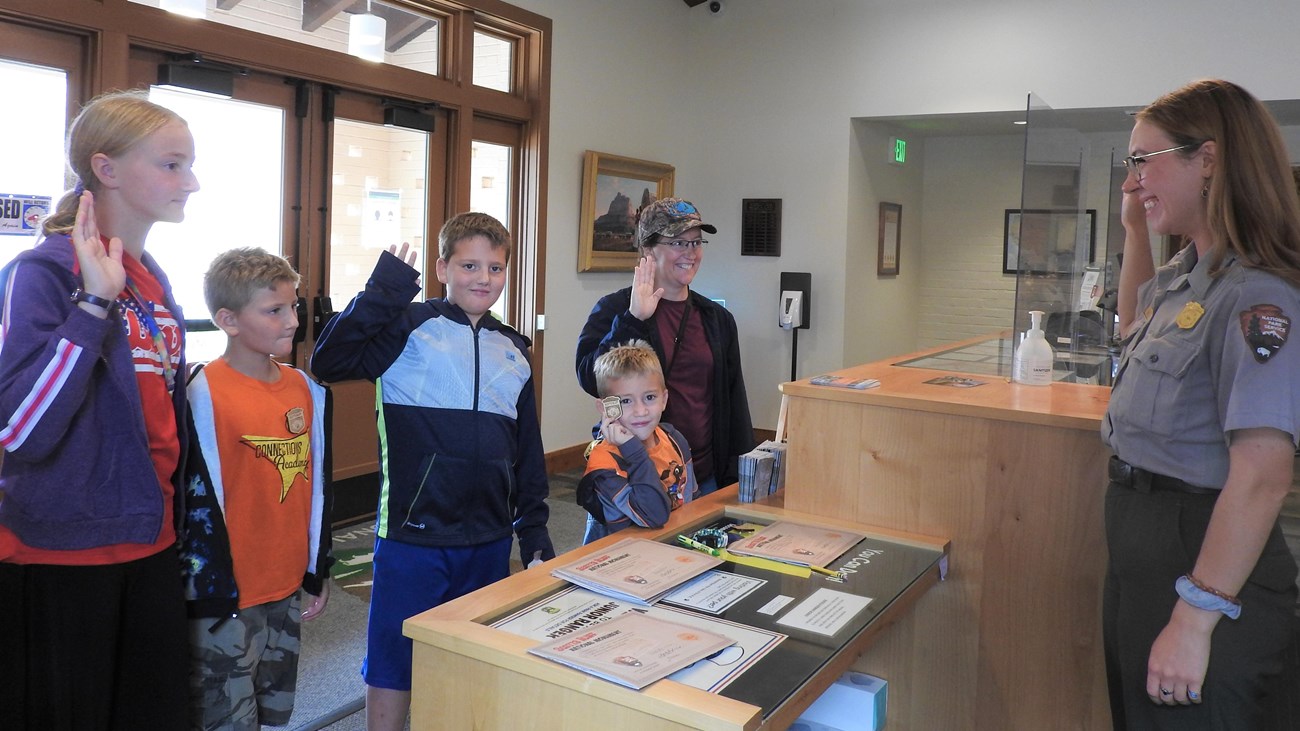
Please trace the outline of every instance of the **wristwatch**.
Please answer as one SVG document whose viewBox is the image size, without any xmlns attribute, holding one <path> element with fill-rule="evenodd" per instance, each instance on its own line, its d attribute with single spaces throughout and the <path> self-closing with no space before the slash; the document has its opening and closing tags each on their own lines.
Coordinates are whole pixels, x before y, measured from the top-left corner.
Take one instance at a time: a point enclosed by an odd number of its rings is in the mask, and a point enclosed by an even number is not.
<svg viewBox="0 0 1300 731">
<path fill-rule="evenodd" d="M 87 292 L 79 288 L 72 293 L 70 299 L 73 304 L 84 302 L 104 308 L 107 312 L 112 313 L 116 305 L 116 301 L 107 299 Z"/>
</svg>

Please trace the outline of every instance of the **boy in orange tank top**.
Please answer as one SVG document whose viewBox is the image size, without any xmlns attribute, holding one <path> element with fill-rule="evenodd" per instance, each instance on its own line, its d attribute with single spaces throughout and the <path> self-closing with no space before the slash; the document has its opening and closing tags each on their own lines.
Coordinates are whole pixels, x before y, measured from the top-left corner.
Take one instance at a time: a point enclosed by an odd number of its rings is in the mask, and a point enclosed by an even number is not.
<svg viewBox="0 0 1300 731">
<path fill-rule="evenodd" d="M 196 373 L 189 384 L 192 433 L 182 563 L 190 617 L 191 663 L 191 728 L 217 729 L 286 724 L 292 714 L 302 620 L 317 617 L 327 603 L 330 545 L 325 423 L 327 391 L 301 371 L 273 359 L 290 355 L 298 322 L 296 311 L 298 276 L 285 259 L 255 248 L 240 248 L 218 255 L 205 276 L 205 296 L 214 322 L 229 338 L 225 354 Z"/>
</svg>

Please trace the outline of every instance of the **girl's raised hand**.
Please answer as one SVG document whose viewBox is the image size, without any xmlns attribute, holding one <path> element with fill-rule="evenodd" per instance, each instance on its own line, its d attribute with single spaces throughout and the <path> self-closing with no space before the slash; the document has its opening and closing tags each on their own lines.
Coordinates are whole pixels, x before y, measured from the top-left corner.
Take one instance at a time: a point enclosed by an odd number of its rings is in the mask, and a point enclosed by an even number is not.
<svg viewBox="0 0 1300 731">
<path fill-rule="evenodd" d="M 82 289 L 89 294 L 98 296 L 108 300 L 114 300 L 125 286 L 126 274 L 122 263 L 123 245 L 119 237 L 111 237 L 106 251 L 102 243 L 96 222 L 93 193 L 85 190 L 81 195 L 71 235 L 81 272 L 83 283 Z"/>
<path fill-rule="evenodd" d="M 653 315 L 664 292 L 663 288 L 655 288 L 656 261 L 653 257 L 645 256 L 640 259 L 634 271 L 634 277 L 629 308 L 630 313 L 639 320 L 646 321 Z"/>
</svg>

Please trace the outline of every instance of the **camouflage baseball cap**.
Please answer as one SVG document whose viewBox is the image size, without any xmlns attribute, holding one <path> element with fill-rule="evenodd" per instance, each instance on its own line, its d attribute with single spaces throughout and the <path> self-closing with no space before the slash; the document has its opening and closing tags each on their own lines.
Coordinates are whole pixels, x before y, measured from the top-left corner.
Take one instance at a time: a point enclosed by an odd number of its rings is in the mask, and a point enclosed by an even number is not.
<svg viewBox="0 0 1300 731">
<path fill-rule="evenodd" d="M 716 228 L 712 225 L 702 222 L 699 212 L 693 204 L 679 198 L 664 198 L 645 205 L 638 213 L 637 224 L 637 244 L 642 245 L 656 234 L 668 237 L 676 236 L 692 228 L 699 228 L 710 234 L 717 234 Z"/>
</svg>

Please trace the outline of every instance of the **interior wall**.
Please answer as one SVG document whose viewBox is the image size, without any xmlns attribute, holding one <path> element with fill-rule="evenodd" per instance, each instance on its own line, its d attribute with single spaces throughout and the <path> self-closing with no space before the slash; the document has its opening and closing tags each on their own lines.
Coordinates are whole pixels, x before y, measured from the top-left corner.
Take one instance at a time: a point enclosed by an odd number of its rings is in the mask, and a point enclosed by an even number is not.
<svg viewBox="0 0 1300 731">
<path fill-rule="evenodd" d="M 923 177 L 929 148 L 927 140 L 915 139 L 887 125 L 854 120 L 849 141 L 848 198 L 844 271 L 846 275 L 842 361 L 832 367 L 861 363 L 915 350 L 919 341 L 920 283 L 928 276 L 925 250 Z M 895 277 L 877 275 L 879 243 L 879 205 L 882 201 L 901 204 L 899 272 Z M 888 153 L 892 150 L 891 137 L 908 139 L 907 162 L 901 166 L 890 164 Z"/>
<path fill-rule="evenodd" d="M 1054 108 L 1138 106 L 1197 77 L 1219 76 L 1240 82 L 1263 99 L 1300 98 L 1300 47 L 1291 36 L 1300 22 L 1300 5 L 1289 0 L 1261 0 L 1228 13 L 1211 0 L 1163 0 L 1153 3 L 998 0 L 976 3 L 959 0 L 823 0 L 795 5 L 785 0 L 728 0 L 720 18 L 676 0 L 620 2 L 615 13 L 607 0 L 513 0 L 513 4 L 554 19 L 553 47 L 543 436 L 548 450 L 576 444 L 587 435 L 595 413 L 573 376 L 573 346 L 590 307 L 599 296 L 627 284 L 628 275 L 575 273 L 582 150 L 593 149 L 675 164 L 678 191 L 691 198 L 718 227 L 696 288 L 726 300 L 740 327 L 745 373 L 756 427 L 774 428 L 779 406 L 778 384 L 789 377 L 789 336 L 775 326 L 779 271 L 811 271 L 816 292 L 813 328 L 799 336 L 799 374 L 808 375 L 867 358 L 871 335 L 850 336 L 849 318 L 905 323 L 927 295 L 908 273 L 910 204 L 904 206 L 904 248 L 901 277 L 850 279 L 863 235 L 874 241 L 874 221 L 860 219 L 860 193 L 871 193 L 875 173 L 853 182 L 854 118 L 1021 109 L 1030 90 Z M 738 256 L 740 200 L 749 197 L 783 198 L 783 255 L 776 259 Z M 999 240 L 1004 203 L 985 205 Z M 948 254 L 929 250 L 934 237 L 922 230 L 922 261 Z M 1160 29 L 1135 35 L 1123 29 Z"/>
<path fill-rule="evenodd" d="M 993 137 L 947 137 L 928 140 L 924 173 L 923 256 L 924 272 L 919 284 L 918 347 L 929 347 L 996 331 L 1009 326 L 1015 299 L 1015 276 L 1002 273 L 1003 245 L 1003 221 L 1005 209 L 1019 208 L 1024 134 Z"/>
</svg>

